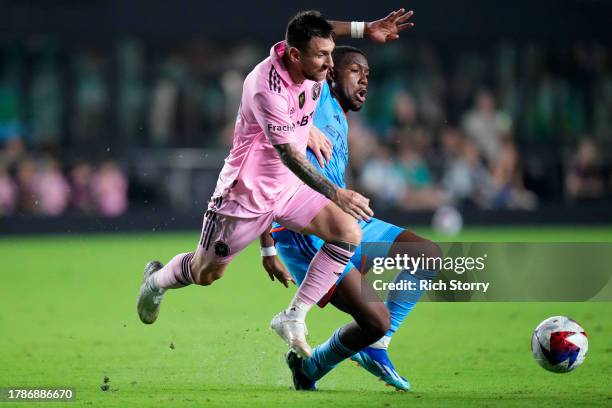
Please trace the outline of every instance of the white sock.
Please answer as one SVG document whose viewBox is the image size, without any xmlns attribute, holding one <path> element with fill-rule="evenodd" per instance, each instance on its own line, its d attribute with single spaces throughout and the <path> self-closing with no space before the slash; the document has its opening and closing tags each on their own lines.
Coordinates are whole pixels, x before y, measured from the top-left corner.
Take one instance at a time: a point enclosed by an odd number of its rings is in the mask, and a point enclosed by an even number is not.
<svg viewBox="0 0 612 408">
<path fill-rule="evenodd" d="M 287 316 L 292 320 L 301 321 L 301 322 L 305 321 L 306 314 L 310 310 L 311 306 L 304 303 L 294 298 L 291 302 L 286 310 Z"/>
</svg>

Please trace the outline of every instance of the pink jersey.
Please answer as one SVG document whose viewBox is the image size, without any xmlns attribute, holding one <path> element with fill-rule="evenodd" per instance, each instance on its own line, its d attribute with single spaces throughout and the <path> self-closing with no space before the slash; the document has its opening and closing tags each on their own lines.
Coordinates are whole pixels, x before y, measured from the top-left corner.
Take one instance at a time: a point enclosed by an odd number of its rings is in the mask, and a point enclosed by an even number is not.
<svg viewBox="0 0 612 408">
<path fill-rule="evenodd" d="M 252 70 L 244 81 L 242 97 L 235 128 L 232 148 L 219 177 L 214 196 L 225 196 L 218 213 L 242 217 L 252 217 L 272 211 L 276 201 L 294 194 L 302 183 L 282 162 L 273 145 L 277 144 L 294 143 L 297 148 L 305 153 L 313 116 L 321 90 L 321 83 L 307 80 L 300 84 L 294 84 L 281 59 L 286 47 L 285 42 L 279 42 L 273 46 L 269 56 Z"/>
</svg>

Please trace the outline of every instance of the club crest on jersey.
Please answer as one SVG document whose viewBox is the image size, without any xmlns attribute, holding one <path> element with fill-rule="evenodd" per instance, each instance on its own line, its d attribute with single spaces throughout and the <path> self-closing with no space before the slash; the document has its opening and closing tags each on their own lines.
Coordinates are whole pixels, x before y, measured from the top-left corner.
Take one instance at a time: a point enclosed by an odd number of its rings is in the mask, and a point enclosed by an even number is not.
<svg viewBox="0 0 612 408">
<path fill-rule="evenodd" d="M 304 91 L 299 95 L 298 100 L 299 104 L 299 108 L 302 109 L 304 105 L 305 101 L 305 93 Z"/>
<path fill-rule="evenodd" d="M 313 100 L 317 100 L 321 92 L 321 84 L 318 82 L 314 84 L 314 85 L 312 88 L 312 98 Z"/>
</svg>

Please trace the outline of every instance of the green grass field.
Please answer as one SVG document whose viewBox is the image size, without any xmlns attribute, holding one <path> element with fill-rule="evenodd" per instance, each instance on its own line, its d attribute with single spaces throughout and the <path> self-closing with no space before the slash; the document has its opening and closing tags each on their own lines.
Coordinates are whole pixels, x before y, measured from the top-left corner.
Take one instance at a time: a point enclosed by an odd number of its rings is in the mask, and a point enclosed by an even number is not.
<svg viewBox="0 0 612 408">
<path fill-rule="evenodd" d="M 360 406 L 375 407 L 412 406 L 612 406 L 612 302 L 567 303 L 425 303 L 418 305 L 392 342 L 390 353 L 399 371 L 410 379 L 414 390 L 406 394 L 392 391 L 362 369 L 347 361 L 319 383 L 319 393 L 299 393 L 292 390 L 290 374 L 283 361 L 285 346 L 268 328 L 270 318 L 287 304 L 293 292 L 270 280 L 260 265 L 257 247 L 251 246 L 232 263 L 225 277 L 209 288 L 192 287 L 167 293 L 158 322 L 150 327 L 140 323 L 134 309 L 144 261 L 157 258 L 165 262 L 176 253 L 192 249 L 197 241 L 198 232 L 176 234 L 116 235 L 82 235 L 35 237 L 8 237 L 0 239 L 1 278 L 0 295 L 0 387 L 75 387 L 76 401 L 65 406 L 120 407 L 136 406 L 185 407 L 189 406 L 310 407 Z M 574 372 L 562 375 L 545 372 L 531 359 L 530 338 L 532 330 L 543 318 L 559 314 L 569 315 L 582 324 L 589 334 L 590 348 L 586 363 Z M 467 229 L 459 239 L 469 241 L 612 242 L 612 228 L 525 228 Z M 312 345 L 324 341 L 335 327 L 348 321 L 347 316 L 328 308 L 311 312 L 308 319 Z M 106 374 L 110 379 L 110 390 L 105 392 L 99 388 Z M 427 229 L 418 232 L 431 237 Z M 20 407 L 36 405 L 21 402 Z M 0 402 L 0 407 L 12 405 Z"/>
</svg>

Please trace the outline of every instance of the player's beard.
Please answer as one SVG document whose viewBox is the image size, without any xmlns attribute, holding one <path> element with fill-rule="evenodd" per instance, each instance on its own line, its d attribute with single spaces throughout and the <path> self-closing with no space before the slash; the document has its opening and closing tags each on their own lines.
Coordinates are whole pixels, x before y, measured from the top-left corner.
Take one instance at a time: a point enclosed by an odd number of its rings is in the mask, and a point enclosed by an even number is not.
<svg viewBox="0 0 612 408">
<path fill-rule="evenodd" d="M 329 67 L 325 67 L 327 68 L 322 68 L 318 70 L 309 72 L 304 72 L 304 77 L 309 80 L 319 82 L 323 81 L 326 77 L 329 69 Z"/>
<path fill-rule="evenodd" d="M 356 112 L 360 111 L 365 103 L 365 99 L 363 102 L 357 99 L 356 92 L 345 91 L 340 93 L 339 94 L 339 99 L 342 99 L 346 102 L 342 105 L 349 107 L 347 108 L 351 111 Z"/>
<path fill-rule="evenodd" d="M 354 112 L 358 112 L 359 111 L 363 108 L 363 104 L 355 102 L 352 102 L 351 105 L 350 110 Z"/>
<path fill-rule="evenodd" d="M 351 108 L 350 110 L 355 112 L 360 111 L 365 103 L 365 99 L 364 101 L 357 100 L 357 99 L 354 95 L 351 99 L 351 104 L 350 102 Z"/>
</svg>

